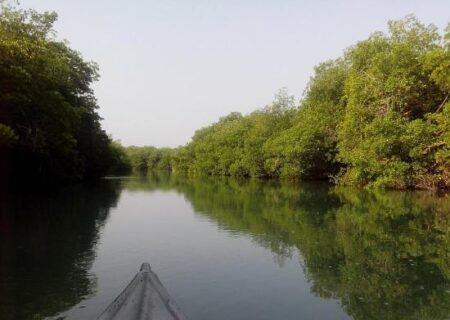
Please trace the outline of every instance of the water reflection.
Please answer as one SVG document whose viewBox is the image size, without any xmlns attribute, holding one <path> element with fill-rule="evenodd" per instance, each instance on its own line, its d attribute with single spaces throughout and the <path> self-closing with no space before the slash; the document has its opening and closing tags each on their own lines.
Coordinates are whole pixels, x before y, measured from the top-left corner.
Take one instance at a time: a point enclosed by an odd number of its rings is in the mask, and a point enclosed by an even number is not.
<svg viewBox="0 0 450 320">
<path fill-rule="evenodd" d="M 336 214 L 336 227 L 337 233 L 335 242 L 343 254 L 344 260 L 339 264 L 340 272 L 338 294 L 348 312 L 358 319 L 382 318 L 387 319 L 449 319 L 450 310 L 450 198 L 433 196 L 426 193 L 402 193 L 398 192 L 382 193 L 370 193 L 345 189 L 335 191 L 343 203 Z"/>
<path fill-rule="evenodd" d="M 130 181 L 126 188 L 144 190 L 177 190 L 189 200 L 196 212 L 213 220 L 223 229 L 249 235 L 258 244 L 272 251 L 277 261 L 282 264 L 284 259 L 289 258 L 293 250 L 298 250 L 302 257 L 301 264 L 311 283 L 311 290 L 315 295 L 326 298 L 330 297 L 339 299 L 344 310 L 355 319 L 449 319 L 450 312 L 450 197 L 433 195 L 425 193 L 371 192 L 352 189 L 329 188 L 321 185 L 293 185 L 251 180 L 219 179 L 191 179 L 184 177 L 158 175 L 147 179 Z"/>
<path fill-rule="evenodd" d="M 109 208 L 117 202 L 120 190 L 117 182 L 105 182 L 98 185 L 89 187 L 81 186 L 67 188 L 57 191 L 43 191 L 32 194 L 34 195 L 1 192 L 0 211 L 0 314 L 2 320 L 29 319 L 43 319 L 65 310 L 78 303 L 96 290 L 95 277 L 88 272 L 95 257 L 95 247 L 100 229 L 107 219 Z"/>
<path fill-rule="evenodd" d="M 163 190 L 175 192 L 164 195 L 170 198 L 184 197 L 200 220 L 186 220 L 199 231 L 203 228 L 221 229 L 223 234 L 241 235 L 271 252 L 276 262 L 281 266 L 300 255 L 298 274 L 306 274 L 312 296 L 337 299 L 345 312 L 354 319 L 449 319 L 450 312 L 450 197 L 414 192 L 370 192 L 346 188 L 333 188 L 319 184 L 305 184 L 299 185 L 267 181 L 230 179 L 194 178 L 159 174 L 124 180 L 110 180 L 94 187 L 79 186 L 50 193 L 14 196 L 3 194 L 0 203 L 0 319 L 39 319 L 60 314 L 88 298 L 96 297 L 96 278 L 90 271 L 98 249 L 96 245 L 111 208 L 116 205 L 121 192 L 125 190 L 117 222 L 127 221 L 127 234 L 118 238 L 125 239 L 130 234 L 144 241 L 138 258 L 153 254 L 163 266 L 174 260 L 180 262 L 184 277 L 190 278 L 198 272 L 198 265 L 191 262 L 191 266 L 170 258 L 174 256 L 184 257 L 186 248 L 167 243 L 177 238 L 166 237 L 159 242 L 139 233 L 147 230 L 134 224 L 167 228 L 187 233 L 178 239 L 193 238 L 192 231 L 173 226 L 182 216 L 173 215 L 158 226 L 156 214 L 143 215 L 147 211 L 158 210 L 158 202 L 166 201 L 160 192 L 150 193 Z M 199 278 L 195 278 L 178 292 L 189 292 L 184 302 L 195 305 L 205 292 L 192 292 L 192 287 Z M 211 298 L 204 298 L 205 304 L 215 306 L 214 291 L 229 280 L 224 278 L 213 283 L 203 283 Z M 121 228 L 112 228 L 109 232 L 111 244 L 104 247 L 112 255 L 117 255 L 114 233 L 120 232 Z M 117 260 L 135 259 L 133 255 L 125 256 L 130 251 L 125 243 Z M 260 261 L 248 256 L 248 269 L 258 271 Z M 245 314 L 241 303 L 229 303 L 237 309 L 227 312 L 237 315 Z M 165 243 L 175 251 L 161 258 L 161 243 Z M 291 319 L 298 317 L 295 311 L 303 307 L 296 305 L 284 314 Z M 203 268 L 218 268 L 224 261 L 218 260 L 205 264 Z M 203 246 L 208 258 L 220 248 Z M 254 275 L 255 283 L 273 280 Z M 189 250 L 196 251 L 195 245 L 203 240 L 199 238 L 192 242 Z M 250 256 L 255 252 L 250 245 L 245 252 Z M 226 244 L 228 237 L 221 237 L 218 243 Z M 163 229 L 160 234 L 171 234 L 171 230 Z M 200 224 L 207 219 L 214 224 Z M 139 197 L 133 197 L 134 191 L 139 191 Z M 250 276 L 243 271 L 242 279 Z M 321 314 L 315 314 L 316 318 L 325 317 Z M 278 272 L 288 272 L 280 267 Z M 273 309 L 282 307 L 273 304 Z M 94 319 L 98 310 L 91 315 Z"/>
</svg>

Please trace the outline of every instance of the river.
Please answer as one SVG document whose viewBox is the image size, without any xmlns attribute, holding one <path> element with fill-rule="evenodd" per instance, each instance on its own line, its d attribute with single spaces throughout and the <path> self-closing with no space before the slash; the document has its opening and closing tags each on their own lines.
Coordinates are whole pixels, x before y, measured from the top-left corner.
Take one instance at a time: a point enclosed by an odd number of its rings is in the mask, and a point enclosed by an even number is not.
<svg viewBox="0 0 450 320">
<path fill-rule="evenodd" d="M 221 178 L 190 178 L 174 175 L 152 174 L 145 177 L 133 177 L 105 179 L 94 185 L 65 187 L 57 190 L 17 193 L 2 192 L 0 198 L 0 320 L 41 319 L 95 319 L 126 285 L 138 270 L 142 262 L 149 262 L 171 295 L 190 320 L 271 319 L 450 319 L 450 196 L 418 192 L 377 192 L 315 184 Z"/>
</svg>

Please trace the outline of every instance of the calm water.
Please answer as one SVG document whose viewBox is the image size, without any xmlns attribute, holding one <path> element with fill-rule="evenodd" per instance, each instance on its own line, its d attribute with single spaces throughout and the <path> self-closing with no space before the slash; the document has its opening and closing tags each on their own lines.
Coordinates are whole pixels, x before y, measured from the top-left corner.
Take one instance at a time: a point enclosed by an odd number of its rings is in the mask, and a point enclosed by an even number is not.
<svg viewBox="0 0 450 320">
<path fill-rule="evenodd" d="M 32 196 L 2 193 L 0 199 L 0 319 L 95 319 L 132 278 L 143 261 L 148 261 L 190 320 L 216 319 L 450 319 L 450 196 L 435 196 L 424 193 L 372 193 L 351 189 L 328 188 L 322 185 L 294 185 L 248 180 L 218 179 L 190 179 L 173 176 L 158 175 L 145 178 L 129 178 L 105 180 L 95 186 L 73 187 L 51 192 L 39 192 Z"/>
</svg>

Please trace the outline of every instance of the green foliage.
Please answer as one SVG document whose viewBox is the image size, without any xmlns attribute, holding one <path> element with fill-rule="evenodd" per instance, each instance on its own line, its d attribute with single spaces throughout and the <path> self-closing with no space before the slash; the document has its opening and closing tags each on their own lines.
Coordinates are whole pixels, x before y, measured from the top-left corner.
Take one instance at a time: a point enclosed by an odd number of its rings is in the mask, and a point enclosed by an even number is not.
<svg viewBox="0 0 450 320">
<path fill-rule="evenodd" d="M 347 165 L 339 181 L 346 184 L 369 185 L 378 187 L 399 188 L 420 187 L 424 188 L 449 187 L 450 181 L 443 173 L 437 162 L 436 153 L 440 153 L 448 145 L 442 140 L 442 136 L 448 128 L 439 129 L 437 123 L 431 119 L 441 118 L 443 104 L 449 96 L 449 70 L 450 56 L 442 44 L 441 39 L 434 26 L 426 27 L 410 16 L 403 20 L 390 22 L 389 35 L 377 33 L 349 50 L 346 55 L 352 66 L 349 77 L 346 82 L 345 93 L 348 100 L 343 120 L 338 127 L 338 159 Z"/>
<path fill-rule="evenodd" d="M 311 79 L 300 109 L 296 114 L 292 126 L 271 138 L 265 145 L 265 150 L 269 156 L 265 163 L 271 168 L 272 175 L 306 179 L 319 179 L 328 178 L 337 172 L 339 165 L 335 159 L 337 142 L 336 127 L 343 114 L 345 100 L 343 96 L 344 85 L 348 72 L 348 66 L 341 60 L 324 62 L 316 67 L 314 77 Z"/>
<path fill-rule="evenodd" d="M 150 170 L 164 170 L 168 171 L 172 170 L 172 156 L 173 150 L 169 148 L 163 148 L 159 149 L 151 146 L 139 147 L 134 146 L 130 146 L 125 149 L 126 156 L 129 160 L 130 164 L 134 171 L 141 173 L 145 173 Z"/>
<path fill-rule="evenodd" d="M 110 146 L 111 158 L 110 163 L 109 174 L 119 175 L 122 174 L 126 174 L 130 172 L 132 168 L 131 162 L 127 154 L 126 149 L 121 145 L 120 141 L 112 141 Z"/>
<path fill-rule="evenodd" d="M 0 148 L 5 147 L 11 147 L 17 142 L 18 138 L 13 129 L 10 128 L 10 127 L 0 123 Z"/>
<path fill-rule="evenodd" d="M 215 124 L 197 131 L 186 148 L 191 151 L 191 162 L 188 166 L 188 172 L 195 174 L 226 175 L 243 176 L 264 177 L 272 175 L 266 166 L 267 153 L 264 149 L 265 143 L 272 137 L 291 126 L 291 120 L 295 112 L 295 106 L 292 97 L 288 95 L 286 89 L 281 89 L 272 104 L 245 116 L 238 113 L 232 113 L 226 117 L 222 118 Z"/>
<path fill-rule="evenodd" d="M 98 78 L 98 66 L 94 63 L 84 61 L 80 54 L 69 47 L 67 43 L 56 40 L 53 26 L 57 18 L 55 13 L 39 13 L 33 10 L 20 10 L 4 5 L 0 14 L 0 104 L 2 108 L 0 115 L 0 122 L 2 126 L 2 137 L 5 137 L 4 126 L 9 127 L 18 139 L 11 138 L 11 133 L 7 134 L 9 140 L 17 140 L 15 144 L 8 143 L 12 159 L 13 166 L 11 170 L 16 180 L 21 176 L 32 177 L 41 180 L 77 180 L 102 176 L 110 171 L 115 151 L 111 146 L 111 140 L 101 128 L 100 117 L 96 111 L 98 107 L 90 84 Z"/>
<path fill-rule="evenodd" d="M 434 189 L 450 187 L 448 141 L 449 130 L 447 104 L 450 92 L 450 54 L 448 48 L 448 32 L 442 37 L 433 25 L 425 26 L 411 15 L 402 20 L 389 22 L 389 33 L 378 32 L 347 50 L 342 58 L 320 64 L 316 67 L 299 108 L 295 108 L 292 100 L 283 89 L 272 105 L 244 116 L 235 112 L 221 119 L 217 123 L 197 131 L 189 144 L 176 152 L 172 158 L 172 166 L 192 174 L 224 175 L 262 177 L 284 177 L 292 179 L 333 179 L 345 184 L 397 189 L 416 188 Z"/>
<path fill-rule="evenodd" d="M 401 20 L 389 22 L 389 33 L 377 32 L 347 50 L 341 58 L 323 63 L 317 66 L 298 108 L 283 88 L 271 105 L 247 115 L 232 113 L 212 125 L 197 131 L 189 144 L 173 152 L 170 162 L 171 170 L 198 175 L 202 174 L 299 179 L 329 179 L 344 184 L 396 189 L 419 188 L 429 189 L 450 188 L 449 123 L 450 70 L 449 27 L 442 37 L 433 25 L 425 26 L 413 16 L 408 16 Z"/>
</svg>

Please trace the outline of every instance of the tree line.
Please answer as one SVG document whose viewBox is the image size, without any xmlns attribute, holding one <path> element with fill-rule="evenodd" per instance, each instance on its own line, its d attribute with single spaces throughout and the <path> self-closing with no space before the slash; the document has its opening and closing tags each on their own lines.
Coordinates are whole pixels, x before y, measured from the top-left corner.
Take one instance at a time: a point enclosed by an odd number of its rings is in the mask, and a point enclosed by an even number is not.
<svg viewBox="0 0 450 320">
<path fill-rule="evenodd" d="M 22 10 L 1 1 L 0 6 L 0 174 L 1 181 L 10 180 L 19 181 L 25 178 L 29 181 L 75 181 L 128 171 L 130 167 L 128 159 L 122 147 L 111 139 L 101 127 L 97 102 L 91 87 L 92 83 L 98 79 L 98 68 L 95 63 L 86 61 L 64 41 L 58 41 L 53 27 L 58 15 L 51 12 L 39 13 L 33 10 Z"/>
<path fill-rule="evenodd" d="M 91 86 L 98 78 L 98 65 L 84 60 L 80 53 L 70 48 L 67 42 L 57 40 L 54 25 L 58 15 L 50 12 L 40 13 L 8 6 L 0 1 L 0 172 L 2 180 L 28 178 L 49 181 L 75 181 L 112 174 L 125 174 L 132 168 L 139 171 L 159 169 L 192 174 L 319 180 L 330 180 L 339 184 L 404 189 L 410 188 L 439 189 L 450 188 L 450 24 L 442 35 L 434 25 L 425 26 L 413 16 L 389 23 L 388 33 L 376 32 L 344 51 L 341 57 L 317 65 L 302 98 L 298 103 L 282 88 L 271 104 L 245 115 L 234 111 L 208 127 L 197 130 L 188 144 L 179 148 L 124 147 L 110 138 L 101 127 L 97 102 Z"/>
<path fill-rule="evenodd" d="M 143 170 L 159 168 L 192 174 L 320 180 L 327 179 L 340 184 L 399 189 L 417 188 L 428 189 L 450 189 L 450 23 L 442 35 L 434 25 L 423 25 L 412 15 L 397 21 L 389 21 L 387 33 L 375 32 L 366 39 L 346 49 L 341 57 L 317 65 L 301 100 L 297 105 L 284 88 L 280 90 L 272 104 L 246 115 L 234 112 L 220 119 L 216 123 L 196 131 L 190 142 L 185 146 L 173 149 L 159 149 L 151 147 L 128 147 L 127 152 L 134 169 Z"/>
</svg>

